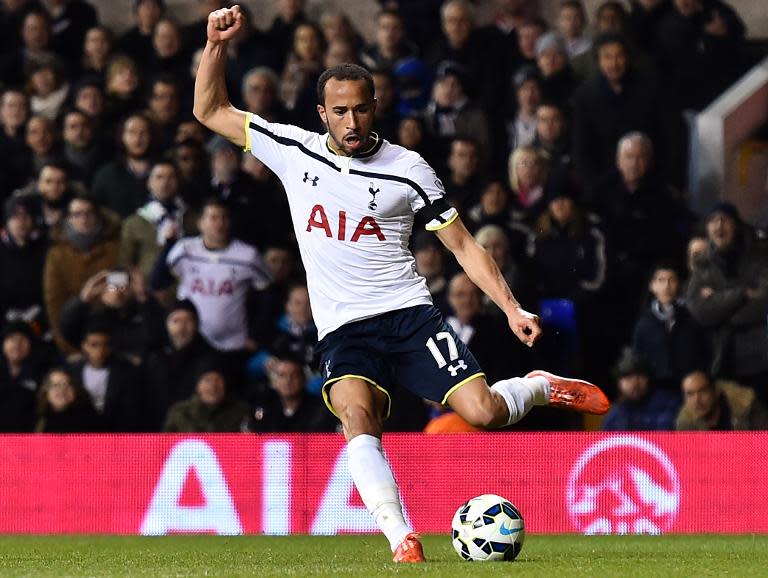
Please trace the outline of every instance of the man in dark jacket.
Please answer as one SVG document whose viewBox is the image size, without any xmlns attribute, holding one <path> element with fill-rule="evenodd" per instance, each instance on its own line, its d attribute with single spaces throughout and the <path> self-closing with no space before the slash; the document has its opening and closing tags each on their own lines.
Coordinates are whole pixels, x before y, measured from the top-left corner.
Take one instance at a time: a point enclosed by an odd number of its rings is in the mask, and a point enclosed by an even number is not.
<svg viewBox="0 0 768 578">
<path fill-rule="evenodd" d="M 198 376 L 206 369 L 216 367 L 220 364 L 219 356 L 198 331 L 199 322 L 197 309 L 191 301 L 185 299 L 176 302 L 167 314 L 165 326 L 168 338 L 166 345 L 150 354 L 146 363 L 146 376 L 147 424 L 149 431 L 159 431 L 165 421 L 168 409 L 175 403 L 185 400 L 194 394 Z"/>
<path fill-rule="evenodd" d="M 706 220 L 706 229 L 709 242 L 709 255 L 693 272 L 688 289 L 687 300 L 693 317 L 702 325 L 713 332 L 714 344 L 713 374 L 718 377 L 730 378 L 755 388 L 758 395 L 764 398 L 768 389 L 768 333 L 766 326 L 768 315 L 768 252 L 754 237 L 747 225 L 743 223 L 735 206 L 729 203 L 721 203 L 712 210 Z"/>
<path fill-rule="evenodd" d="M 603 420 L 601 429 L 608 431 L 646 431 L 659 430 L 666 431 L 675 429 L 675 421 L 680 403 L 679 395 L 655 387 L 650 378 L 650 369 L 648 363 L 627 347 L 616 367 L 618 382 L 619 397 Z"/>
</svg>

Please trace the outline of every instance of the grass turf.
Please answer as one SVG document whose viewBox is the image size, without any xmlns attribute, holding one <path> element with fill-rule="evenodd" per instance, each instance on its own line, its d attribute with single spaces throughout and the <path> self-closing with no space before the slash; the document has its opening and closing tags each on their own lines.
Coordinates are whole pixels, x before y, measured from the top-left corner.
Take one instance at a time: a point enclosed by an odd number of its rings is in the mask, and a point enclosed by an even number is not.
<svg viewBox="0 0 768 578">
<path fill-rule="evenodd" d="M 768 536 L 631 536 L 615 537 L 547 536 L 535 535 L 528 538 L 517 561 L 509 563 L 468 563 L 458 559 L 447 536 L 424 536 L 424 544 L 429 563 L 424 565 L 396 565 L 390 562 L 384 539 L 380 536 L 308 537 L 225 537 L 203 536 L 144 537 L 84 536 L 71 537 L 47 536 L 42 537 L 12 536 L 0 537 L 0 577 L 137 577 L 158 578 L 274 576 L 470 576 L 474 577 L 519 575 L 527 577 L 578 576 L 664 577 L 675 576 L 768 576 Z"/>
</svg>

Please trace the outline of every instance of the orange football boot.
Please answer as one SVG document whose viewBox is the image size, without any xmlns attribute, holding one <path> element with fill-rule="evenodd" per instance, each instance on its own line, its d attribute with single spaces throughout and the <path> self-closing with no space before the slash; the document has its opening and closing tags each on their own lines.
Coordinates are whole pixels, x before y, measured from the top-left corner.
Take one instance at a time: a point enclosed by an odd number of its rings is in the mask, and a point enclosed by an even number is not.
<svg viewBox="0 0 768 578">
<path fill-rule="evenodd" d="M 393 561 L 397 563 L 421 563 L 426 561 L 423 551 L 422 545 L 419 539 L 419 535 L 413 531 L 405 536 L 394 552 Z"/>
<path fill-rule="evenodd" d="M 598 415 L 606 414 L 610 407 L 610 403 L 604 393 L 596 386 L 586 381 L 558 376 L 542 370 L 536 370 L 527 374 L 526 378 L 537 377 L 544 377 L 550 384 L 550 397 L 549 406 L 565 408 L 579 412 Z"/>
</svg>

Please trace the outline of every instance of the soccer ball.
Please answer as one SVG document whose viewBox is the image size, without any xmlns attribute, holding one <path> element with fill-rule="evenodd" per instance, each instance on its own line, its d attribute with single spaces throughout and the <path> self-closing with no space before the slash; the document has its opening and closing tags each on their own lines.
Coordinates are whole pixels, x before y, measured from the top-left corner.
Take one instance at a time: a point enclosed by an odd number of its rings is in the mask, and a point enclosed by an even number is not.
<svg viewBox="0 0 768 578">
<path fill-rule="evenodd" d="M 452 543 L 459 556 L 468 561 L 513 561 L 522 549 L 525 533 L 522 515 L 512 503 L 504 498 L 493 494 L 485 494 L 471 499 L 457 509 L 452 521 Z"/>
</svg>

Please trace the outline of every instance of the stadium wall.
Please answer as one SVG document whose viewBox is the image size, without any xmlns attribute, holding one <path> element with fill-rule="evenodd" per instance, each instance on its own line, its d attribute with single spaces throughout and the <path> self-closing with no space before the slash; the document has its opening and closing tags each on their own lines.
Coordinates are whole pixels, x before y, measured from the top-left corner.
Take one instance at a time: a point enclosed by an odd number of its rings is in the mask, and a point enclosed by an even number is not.
<svg viewBox="0 0 768 578">
<path fill-rule="evenodd" d="M 345 444 L 341 435 L 232 435 L 8 435 L 0 437 L 0 534 L 132 534 L 209 533 L 213 534 L 368 533 L 376 529 L 354 488 L 347 470 Z M 407 516 L 421 533 L 448 533 L 454 510 L 469 497 L 492 492 L 510 499 L 522 510 L 529 533 L 768 533 L 768 452 L 768 433 L 675 433 L 610 435 L 581 433 L 500 433 L 429 436 L 421 434 L 388 434 L 384 446 L 399 481 Z"/>
</svg>

